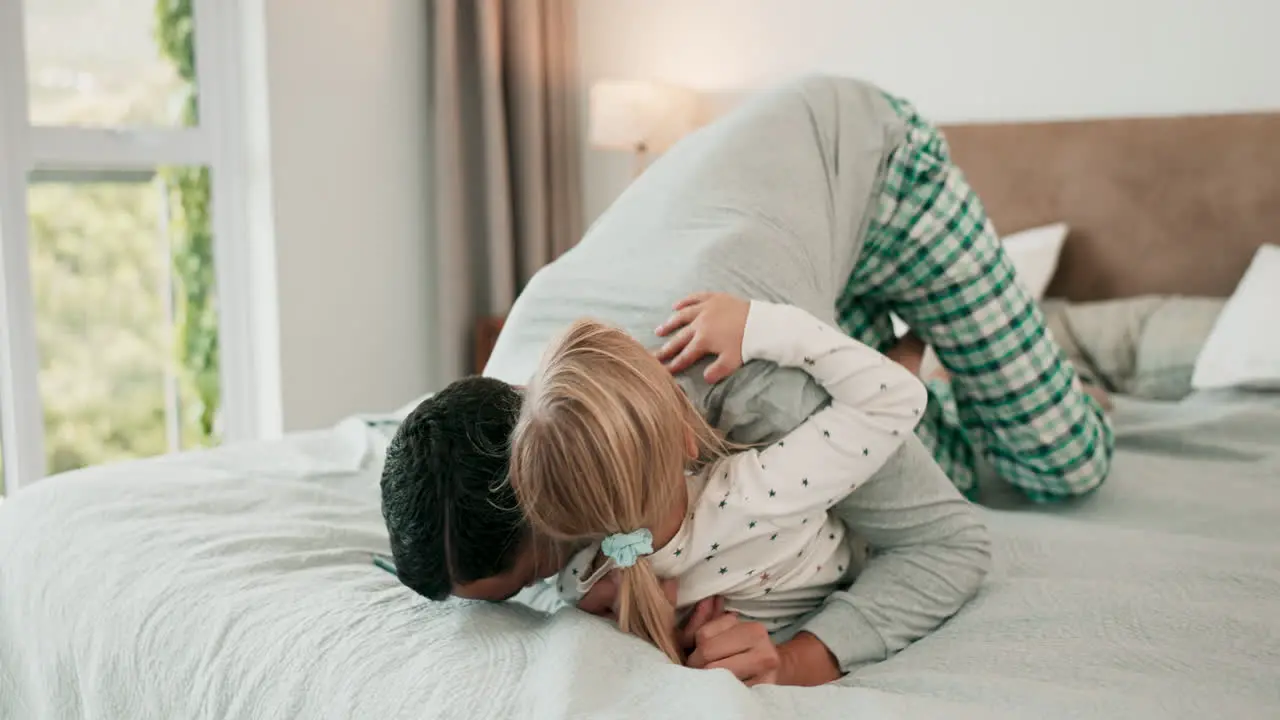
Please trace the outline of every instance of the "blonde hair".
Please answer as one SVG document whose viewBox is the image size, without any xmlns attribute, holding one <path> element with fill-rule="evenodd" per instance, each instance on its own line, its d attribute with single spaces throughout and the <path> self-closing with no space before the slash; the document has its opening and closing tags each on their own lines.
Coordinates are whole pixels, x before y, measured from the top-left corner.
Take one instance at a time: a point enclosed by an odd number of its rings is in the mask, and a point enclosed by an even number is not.
<svg viewBox="0 0 1280 720">
<path fill-rule="evenodd" d="M 533 527 L 546 535 L 564 541 L 599 540 L 611 534 L 646 528 L 653 530 L 668 517 L 683 493 L 684 473 L 724 455 L 729 446 L 703 418 L 662 365 L 626 333 L 593 320 L 579 320 L 551 345 L 527 388 L 520 418 L 512 437 L 510 477 L 517 498 Z M 642 557 L 632 566 L 619 569 L 618 627 L 656 645 L 676 663 L 683 659 L 675 638 L 674 613 L 647 558 Z M 688 437 L 693 436 L 697 457 L 690 458 Z"/>
</svg>

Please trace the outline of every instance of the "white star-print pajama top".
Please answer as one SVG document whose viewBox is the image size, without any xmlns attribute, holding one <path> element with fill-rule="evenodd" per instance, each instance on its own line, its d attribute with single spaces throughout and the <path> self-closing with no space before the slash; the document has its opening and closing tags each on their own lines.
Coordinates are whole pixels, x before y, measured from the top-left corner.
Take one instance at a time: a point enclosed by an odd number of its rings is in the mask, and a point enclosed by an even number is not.
<svg viewBox="0 0 1280 720">
<path fill-rule="evenodd" d="M 875 474 L 914 429 L 928 398 L 920 380 L 901 366 L 797 307 L 752 301 L 743 339 L 743 361 L 761 360 L 803 369 L 821 383 L 833 400 L 780 441 L 761 450 L 750 449 L 722 459 L 703 472 L 688 477 L 690 505 L 685 521 L 673 539 L 648 557 L 658 577 L 678 579 L 678 605 L 683 609 L 706 597 L 722 595 L 727 609 L 774 629 L 783 628 L 820 605 L 833 591 L 847 586 L 859 569 L 843 523 L 826 512 Z M 599 550 L 598 542 L 578 553 L 560 575 L 558 585 L 562 598 L 573 605 L 589 588 L 587 581 Z"/>
</svg>

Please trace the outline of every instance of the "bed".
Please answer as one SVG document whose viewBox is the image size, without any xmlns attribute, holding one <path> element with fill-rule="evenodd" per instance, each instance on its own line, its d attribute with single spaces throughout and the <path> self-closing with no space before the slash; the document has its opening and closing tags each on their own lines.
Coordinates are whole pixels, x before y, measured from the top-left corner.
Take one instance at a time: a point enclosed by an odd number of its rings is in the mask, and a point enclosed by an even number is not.
<svg viewBox="0 0 1280 720">
<path fill-rule="evenodd" d="M 388 546 L 379 511 L 377 481 L 388 435 L 406 410 L 351 418 L 330 429 L 259 443 L 85 470 L 41 481 L 0 504 L 0 718 L 7 720 L 78 718 L 232 718 L 613 717 L 1000 718 L 1280 717 L 1280 396 L 1216 393 L 1167 404 L 1117 398 L 1117 454 L 1109 483 L 1087 499 L 1054 508 L 1028 508 L 1009 495 L 993 494 L 986 514 L 996 542 L 994 570 L 980 596 L 938 631 L 886 662 L 860 669 L 838 685 L 815 689 L 745 688 L 725 673 L 688 670 L 665 663 L 659 653 L 570 608 L 547 612 L 521 605 L 422 601 L 369 561 Z M 1280 234 L 1280 115 L 951 127 L 948 137 L 998 224 L 1010 230 L 1063 219 L 1075 228 L 1053 290 L 1078 300 L 1162 292 L 1228 295 L 1256 247 Z"/>
</svg>

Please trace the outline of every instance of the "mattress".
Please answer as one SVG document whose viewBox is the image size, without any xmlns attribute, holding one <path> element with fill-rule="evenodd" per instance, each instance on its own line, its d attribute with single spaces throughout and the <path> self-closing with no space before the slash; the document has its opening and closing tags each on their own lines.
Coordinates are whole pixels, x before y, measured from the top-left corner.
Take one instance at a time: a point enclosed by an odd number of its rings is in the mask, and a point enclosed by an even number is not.
<svg viewBox="0 0 1280 720">
<path fill-rule="evenodd" d="M 382 455 L 396 416 L 351 418 L 331 429 L 262 443 L 84 470 L 43 481 L 0 504 L 0 719 L 57 718 L 444 718 L 461 717 L 766 718 L 1129 718 L 1280 717 L 1280 398 L 1199 396 L 1175 405 L 1119 399 L 1115 417 L 1119 444 L 1112 477 L 1098 493 L 1069 505 L 1034 509 L 993 491 L 987 517 L 996 542 L 994 571 L 979 596 L 941 629 L 884 663 L 860 668 L 840 684 L 816 689 L 743 686 L 724 671 L 690 670 L 667 663 L 659 652 L 571 608 L 542 612 L 526 606 L 462 601 L 435 604 L 418 597 L 370 562 L 370 554 L 388 550 L 376 488 Z"/>
</svg>

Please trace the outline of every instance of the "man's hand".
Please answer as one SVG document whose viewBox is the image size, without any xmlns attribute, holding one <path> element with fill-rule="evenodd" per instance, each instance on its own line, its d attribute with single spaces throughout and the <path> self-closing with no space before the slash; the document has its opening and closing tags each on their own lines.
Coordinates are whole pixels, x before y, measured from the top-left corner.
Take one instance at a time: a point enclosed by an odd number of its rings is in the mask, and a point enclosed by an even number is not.
<svg viewBox="0 0 1280 720">
<path fill-rule="evenodd" d="M 720 668 L 727 669 L 747 685 L 774 684 L 778 682 L 779 652 L 762 623 L 742 621 L 736 614 L 723 612 L 720 616 L 707 622 L 696 631 L 694 649 L 686 662 L 687 667 L 711 669 Z"/>
<path fill-rule="evenodd" d="M 710 384 L 725 379 L 743 364 L 742 345 L 750 302 L 732 295 L 720 293 L 697 293 L 678 302 L 674 307 L 675 313 L 654 331 L 661 337 L 673 336 L 655 354 L 673 374 L 682 372 L 707 354 L 714 354 L 718 358 L 704 371 L 704 377 Z"/>
<path fill-rule="evenodd" d="M 825 684 L 839 679 L 842 675 L 835 658 L 827 647 L 815 636 L 810 633 L 801 631 L 792 638 L 778 646 L 780 662 L 777 678 L 777 684 L 800 686 L 815 686 Z"/>
</svg>

